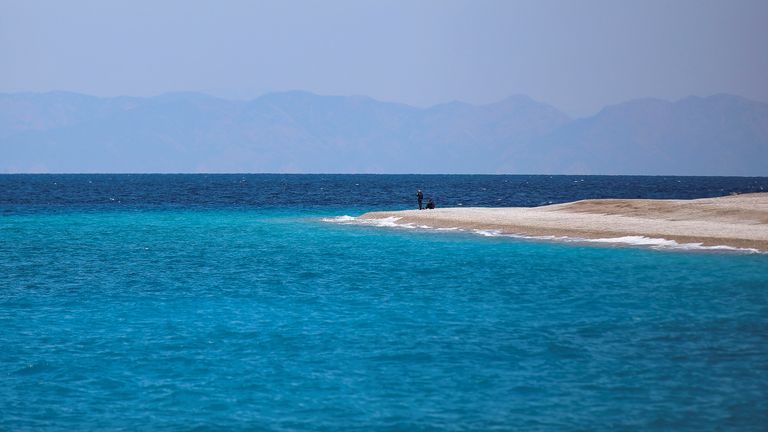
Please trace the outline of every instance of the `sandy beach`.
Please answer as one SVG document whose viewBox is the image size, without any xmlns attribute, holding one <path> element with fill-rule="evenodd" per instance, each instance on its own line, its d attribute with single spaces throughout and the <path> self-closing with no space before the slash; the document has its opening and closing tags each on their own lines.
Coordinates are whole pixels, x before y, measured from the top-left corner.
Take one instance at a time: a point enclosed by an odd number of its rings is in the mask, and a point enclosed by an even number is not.
<svg viewBox="0 0 768 432">
<path fill-rule="evenodd" d="M 671 240 L 681 243 L 700 243 L 705 246 L 724 246 L 755 249 L 768 252 L 768 193 L 753 193 L 705 199 L 685 200 L 610 199 L 585 200 L 570 203 L 528 208 L 440 208 L 432 210 L 411 210 L 387 212 L 371 212 L 361 215 L 360 219 L 376 219 L 397 217 L 396 223 L 426 225 L 431 227 L 494 230 L 504 233 L 531 236 L 563 236 L 592 239 L 638 236 Z"/>
</svg>

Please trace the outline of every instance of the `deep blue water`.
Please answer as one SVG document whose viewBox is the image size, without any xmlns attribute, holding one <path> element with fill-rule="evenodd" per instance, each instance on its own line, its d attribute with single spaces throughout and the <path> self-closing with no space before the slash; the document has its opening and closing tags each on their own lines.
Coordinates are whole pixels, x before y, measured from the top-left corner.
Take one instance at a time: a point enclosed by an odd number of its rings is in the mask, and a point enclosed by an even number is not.
<svg viewBox="0 0 768 432">
<path fill-rule="evenodd" d="M 438 206 L 534 206 L 594 198 L 624 198 L 683 199 L 721 196 L 736 192 L 741 193 L 768 191 L 768 177 L 555 176 L 491 175 L 285 175 L 277 174 L 243 175 L 238 174 L 222 175 L 187 174 L 169 175 L 0 175 L 0 203 L 5 211 L 38 211 L 69 210 L 76 206 L 87 211 L 181 207 L 254 208 L 325 209 L 333 207 L 355 208 L 360 211 L 414 207 L 414 192 L 418 188 L 425 190 L 425 196 L 434 198 Z"/>
<path fill-rule="evenodd" d="M 768 190 L 768 178 L 517 176 L 172 175 L 4 175 L 0 183 L 0 430 L 320 430 L 768 430 L 768 255 L 695 253 L 538 242 L 470 235 L 323 223 L 323 217 L 413 206 L 417 186 L 443 206 L 533 205 L 605 197 L 690 198 Z"/>
</svg>

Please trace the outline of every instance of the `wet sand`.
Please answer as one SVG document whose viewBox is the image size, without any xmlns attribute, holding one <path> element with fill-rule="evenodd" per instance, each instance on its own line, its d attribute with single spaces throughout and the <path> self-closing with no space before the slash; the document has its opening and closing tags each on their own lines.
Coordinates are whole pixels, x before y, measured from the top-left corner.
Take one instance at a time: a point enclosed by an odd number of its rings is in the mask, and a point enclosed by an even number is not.
<svg viewBox="0 0 768 432">
<path fill-rule="evenodd" d="M 674 240 L 680 243 L 700 243 L 705 246 L 725 246 L 768 251 L 768 193 L 753 193 L 714 198 L 682 200 L 610 199 L 588 200 L 539 207 L 491 208 L 440 208 L 432 210 L 411 210 L 387 212 L 369 212 L 359 217 L 363 219 L 400 218 L 395 223 L 425 225 L 432 227 L 492 230 L 497 230 L 503 233 L 531 236 L 563 236 L 593 239 L 638 236 Z"/>
</svg>

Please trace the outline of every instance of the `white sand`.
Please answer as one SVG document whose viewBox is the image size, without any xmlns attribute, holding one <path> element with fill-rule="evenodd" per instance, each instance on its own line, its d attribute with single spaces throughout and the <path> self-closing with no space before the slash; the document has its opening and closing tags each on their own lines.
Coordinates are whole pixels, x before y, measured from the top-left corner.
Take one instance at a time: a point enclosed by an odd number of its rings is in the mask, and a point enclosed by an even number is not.
<svg viewBox="0 0 768 432">
<path fill-rule="evenodd" d="M 440 208 L 432 210 L 411 210 L 391 212 L 372 212 L 361 215 L 362 219 L 376 219 L 390 217 L 398 217 L 397 223 L 409 223 L 434 227 L 454 227 L 468 229 L 498 230 L 503 233 L 533 236 L 567 236 L 593 239 L 638 236 L 674 240 L 680 243 L 700 243 L 706 246 L 725 246 L 756 249 L 768 252 L 768 193 L 754 193 L 715 198 L 688 200 L 640 200 L 618 199 L 586 200 L 563 204 L 529 208 Z"/>
</svg>

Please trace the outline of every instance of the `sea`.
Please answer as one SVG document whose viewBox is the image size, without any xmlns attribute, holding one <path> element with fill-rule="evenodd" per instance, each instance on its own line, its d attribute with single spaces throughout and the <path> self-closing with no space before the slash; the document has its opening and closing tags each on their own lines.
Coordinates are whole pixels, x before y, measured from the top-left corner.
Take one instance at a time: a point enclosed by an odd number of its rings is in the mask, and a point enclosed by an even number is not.
<svg viewBox="0 0 768 432">
<path fill-rule="evenodd" d="M 700 198 L 768 190 L 768 177 L 705 177 L 453 175 L 137 175 L 77 175 L 0 175 L 0 431 L 739 431 L 768 431 L 768 254 L 651 242 L 597 243 L 484 235 L 476 232 L 365 225 L 354 221 L 366 211 L 415 208 L 417 188 L 440 206 L 536 206 L 592 198 Z"/>
</svg>

